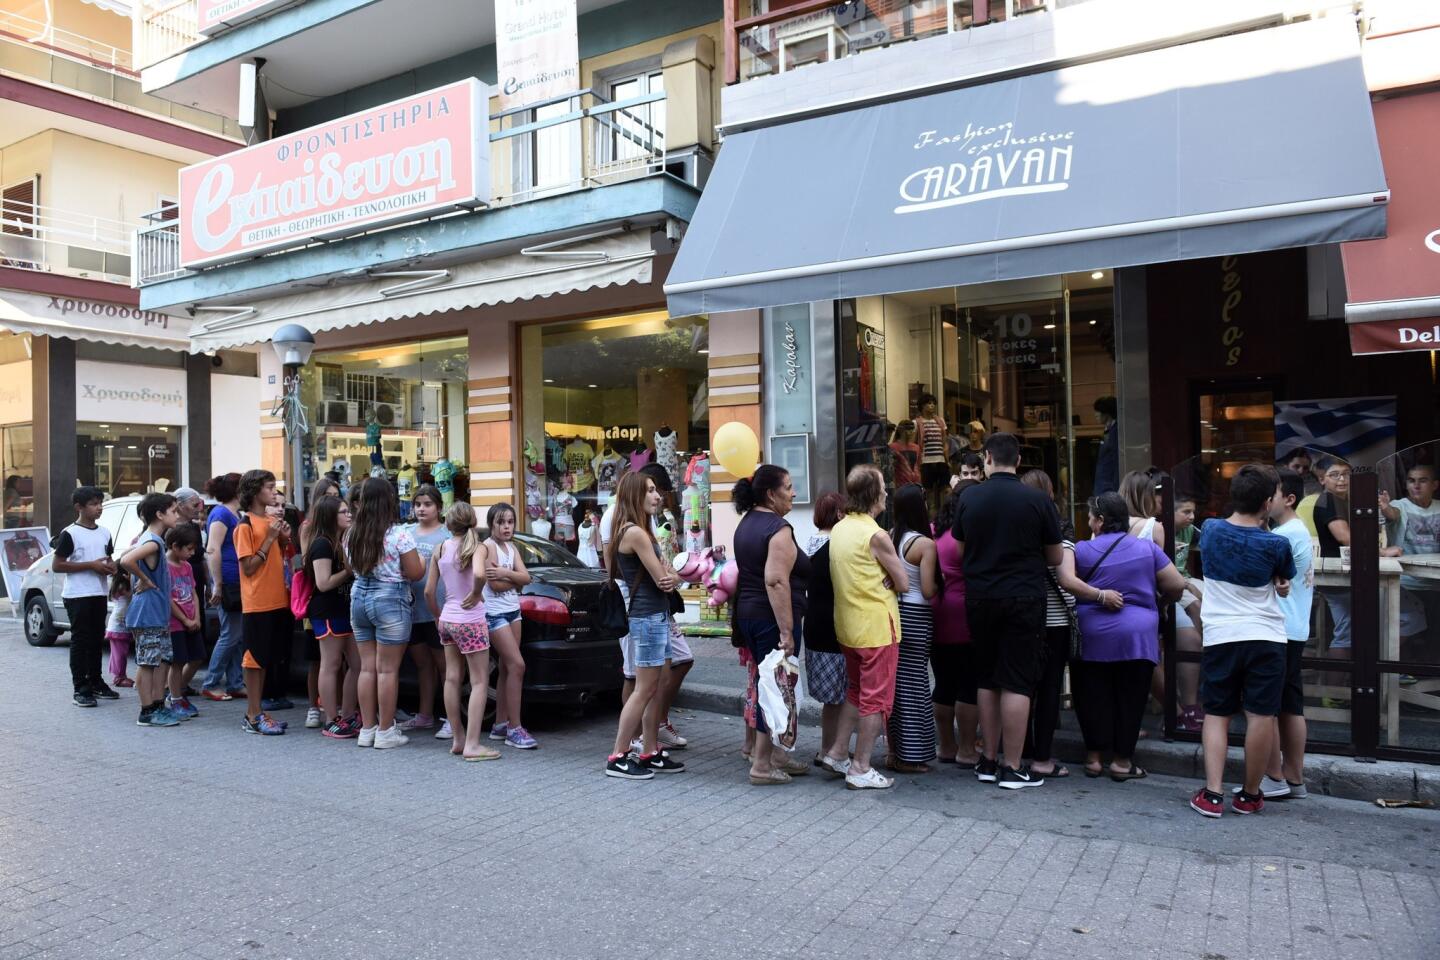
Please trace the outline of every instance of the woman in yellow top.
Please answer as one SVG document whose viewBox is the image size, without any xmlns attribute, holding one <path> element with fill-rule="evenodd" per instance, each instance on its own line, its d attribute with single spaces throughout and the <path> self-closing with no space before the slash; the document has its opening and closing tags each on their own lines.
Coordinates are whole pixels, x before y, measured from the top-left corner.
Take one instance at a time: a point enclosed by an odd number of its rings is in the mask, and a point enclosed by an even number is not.
<svg viewBox="0 0 1440 960">
<path fill-rule="evenodd" d="M 897 596 L 909 589 L 908 575 L 888 534 L 875 521 L 885 509 L 886 499 L 883 476 L 873 464 L 853 467 L 846 479 L 847 515 L 832 528 L 830 546 L 830 569 L 835 599 L 835 631 L 846 660 L 847 680 L 846 701 L 831 750 L 820 763 L 833 776 L 844 776 L 849 789 L 886 789 L 894 783 L 870 767 L 870 755 L 893 703 L 898 655 L 899 615 Z M 853 758 L 846 760 L 847 745 L 857 726 L 859 731 Z"/>
</svg>

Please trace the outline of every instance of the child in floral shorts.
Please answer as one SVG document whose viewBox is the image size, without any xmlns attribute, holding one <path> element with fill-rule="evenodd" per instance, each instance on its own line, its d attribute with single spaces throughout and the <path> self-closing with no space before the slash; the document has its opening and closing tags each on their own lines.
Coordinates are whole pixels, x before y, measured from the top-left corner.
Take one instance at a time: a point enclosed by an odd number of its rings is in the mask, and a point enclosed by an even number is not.
<svg viewBox="0 0 1440 960">
<path fill-rule="evenodd" d="M 467 761 L 499 760 L 499 752 L 481 745 L 480 735 L 488 691 L 490 644 L 483 595 L 487 549 L 478 533 L 476 513 L 468 503 L 457 502 L 448 510 L 445 523 L 452 537 L 439 545 L 432 554 L 425 591 L 426 602 L 436 615 L 446 663 L 444 701 L 453 736 L 451 752 Z M 461 690 L 467 670 L 472 687 L 467 710 L 461 711 Z M 443 608 L 439 602 L 442 586 L 444 593 Z"/>
</svg>

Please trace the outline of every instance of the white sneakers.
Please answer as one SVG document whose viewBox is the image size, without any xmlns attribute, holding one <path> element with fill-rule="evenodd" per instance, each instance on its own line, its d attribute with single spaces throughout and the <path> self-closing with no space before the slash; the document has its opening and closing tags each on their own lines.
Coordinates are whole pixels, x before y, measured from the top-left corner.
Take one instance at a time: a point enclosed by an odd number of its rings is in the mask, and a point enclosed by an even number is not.
<svg viewBox="0 0 1440 960">
<path fill-rule="evenodd" d="M 312 706 L 307 711 L 305 726 L 308 729 L 315 729 L 323 726 L 323 717 L 320 708 Z"/>
<path fill-rule="evenodd" d="M 1266 800 L 1285 799 L 1298 799 L 1306 797 L 1307 793 L 1304 783 L 1293 785 L 1284 779 L 1278 779 L 1265 775 L 1262 779 L 1260 787 L 1260 793 Z M 1237 786 L 1230 791 L 1235 795 L 1239 795 L 1243 789 L 1243 786 Z"/>
<path fill-rule="evenodd" d="M 435 734 L 435 739 L 440 740 L 453 740 L 453 733 L 451 725 L 448 719 L 445 719 Z"/>
<path fill-rule="evenodd" d="M 378 727 L 373 726 L 368 728 L 362 726 L 359 732 L 359 736 L 356 742 L 358 747 L 367 748 L 374 746 L 376 740 Z"/>
<path fill-rule="evenodd" d="M 850 760 L 846 759 L 835 761 L 827 755 L 822 755 L 820 759 L 820 765 L 831 778 L 845 778 L 849 772 Z"/>
<path fill-rule="evenodd" d="M 658 741 L 661 748 L 674 749 L 685 749 L 688 745 L 688 740 L 679 734 L 672 723 L 668 722 L 658 727 Z"/>
<path fill-rule="evenodd" d="M 398 748 L 408 743 L 409 739 L 401 730 L 398 724 L 393 724 L 388 729 L 378 730 L 374 733 L 373 744 L 374 748 L 378 750 Z"/>
<path fill-rule="evenodd" d="M 894 783 L 893 779 L 885 777 L 872 767 L 864 773 L 847 772 L 845 777 L 846 787 L 853 790 L 872 789 L 887 789 L 893 787 Z"/>
</svg>

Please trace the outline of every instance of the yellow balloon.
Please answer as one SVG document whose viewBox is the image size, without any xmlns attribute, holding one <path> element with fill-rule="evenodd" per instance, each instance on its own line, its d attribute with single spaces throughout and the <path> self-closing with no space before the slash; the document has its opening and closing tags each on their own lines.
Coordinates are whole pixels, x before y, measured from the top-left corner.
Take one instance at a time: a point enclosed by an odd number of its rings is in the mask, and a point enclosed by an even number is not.
<svg viewBox="0 0 1440 960">
<path fill-rule="evenodd" d="M 746 425 L 736 420 L 721 426 L 715 433 L 712 444 L 712 455 L 727 472 L 738 478 L 749 478 L 753 475 L 760 461 L 760 447 L 755 433 Z"/>
</svg>

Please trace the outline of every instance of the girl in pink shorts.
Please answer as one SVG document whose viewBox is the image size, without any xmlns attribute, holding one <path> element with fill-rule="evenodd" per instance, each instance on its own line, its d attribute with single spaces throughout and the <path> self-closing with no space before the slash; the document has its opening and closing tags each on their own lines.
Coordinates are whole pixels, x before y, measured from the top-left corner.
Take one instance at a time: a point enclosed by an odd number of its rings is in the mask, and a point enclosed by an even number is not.
<svg viewBox="0 0 1440 960">
<path fill-rule="evenodd" d="M 425 599 L 435 616 L 445 655 L 444 703 L 454 736 L 451 752 L 467 761 L 498 760 L 500 753 L 479 743 L 488 690 L 490 642 L 482 593 L 485 583 L 487 549 L 478 532 L 475 512 L 467 502 L 455 502 L 446 514 L 446 526 L 452 536 L 434 549 L 427 577 Z M 471 688 L 467 712 L 461 711 L 461 691 L 467 667 Z M 443 608 L 438 599 L 441 582 L 445 592 Z"/>
</svg>

